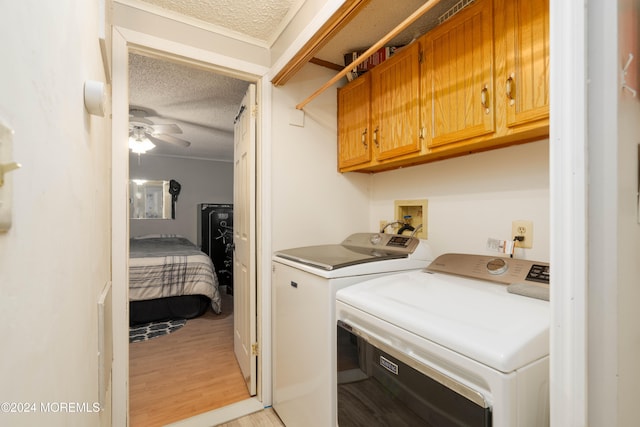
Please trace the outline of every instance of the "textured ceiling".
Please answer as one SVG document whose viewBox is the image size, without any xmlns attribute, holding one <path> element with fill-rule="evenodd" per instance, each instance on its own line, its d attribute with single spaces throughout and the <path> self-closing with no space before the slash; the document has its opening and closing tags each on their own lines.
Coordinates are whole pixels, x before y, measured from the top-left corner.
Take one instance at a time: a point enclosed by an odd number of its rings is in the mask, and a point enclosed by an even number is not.
<svg viewBox="0 0 640 427">
<path fill-rule="evenodd" d="M 279 34 L 304 2 L 304 0 L 123 0 L 129 3 L 146 4 L 205 22 L 270 44 Z"/>
<path fill-rule="evenodd" d="M 233 134 L 234 120 L 249 83 L 244 81 L 216 74 L 210 71 L 166 60 L 135 54 L 129 54 L 129 103 L 131 108 L 146 110 L 149 114 L 146 118 L 157 124 L 177 124 L 183 132 L 174 136 L 191 142 L 191 147 L 185 148 L 172 144 L 159 144 L 148 154 L 157 154 L 215 159 L 227 161 L 233 161 Z"/>
<path fill-rule="evenodd" d="M 186 65 L 140 55 L 130 54 L 129 106 L 149 111 L 148 119 L 157 124 L 176 123 L 184 133 L 172 135 L 191 142 L 191 147 L 185 148 L 170 144 L 159 144 L 148 154 L 204 158 L 228 161 L 233 161 L 233 123 L 248 85 L 245 81 L 238 80 Z M 212 25 L 214 31 L 229 32 L 241 39 L 254 40 L 269 46 L 279 35 L 304 2 L 304 0 L 118 0 L 118 1 L 188 22 L 194 20 Z"/>
</svg>

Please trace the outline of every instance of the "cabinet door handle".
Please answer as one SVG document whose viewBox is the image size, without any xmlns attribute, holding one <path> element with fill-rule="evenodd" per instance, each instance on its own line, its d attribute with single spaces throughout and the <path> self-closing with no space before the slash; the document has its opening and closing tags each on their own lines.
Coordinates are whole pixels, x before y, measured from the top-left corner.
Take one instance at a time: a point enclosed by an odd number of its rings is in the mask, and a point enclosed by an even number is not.
<svg viewBox="0 0 640 427">
<path fill-rule="evenodd" d="M 365 148 L 366 149 L 368 145 L 366 141 L 367 129 L 366 127 L 365 129 L 361 135 L 361 141 L 363 145 Z"/>
<path fill-rule="evenodd" d="M 376 147 L 379 147 L 379 143 L 377 137 L 379 129 L 377 126 L 373 134 L 373 140 Z"/>
<path fill-rule="evenodd" d="M 488 87 L 489 86 L 485 85 L 482 90 L 481 93 L 481 104 L 485 109 L 485 113 L 489 115 L 490 110 L 489 109 Z"/>
<path fill-rule="evenodd" d="M 507 78 L 506 83 L 506 94 L 507 98 L 509 101 L 509 105 L 514 105 L 515 103 L 515 86 L 514 75 L 512 74 Z"/>
</svg>

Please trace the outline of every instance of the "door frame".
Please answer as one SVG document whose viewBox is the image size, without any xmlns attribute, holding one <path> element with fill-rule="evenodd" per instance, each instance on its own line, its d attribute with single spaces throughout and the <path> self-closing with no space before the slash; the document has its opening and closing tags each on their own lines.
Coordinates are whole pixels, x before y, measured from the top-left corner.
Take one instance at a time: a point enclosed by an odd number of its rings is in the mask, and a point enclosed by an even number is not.
<svg viewBox="0 0 640 427">
<path fill-rule="evenodd" d="M 271 123 L 270 110 L 262 107 L 271 105 L 272 85 L 266 77 L 270 69 L 265 67 L 122 27 L 114 26 L 112 33 L 112 154 L 111 158 L 112 174 L 112 209 L 111 213 L 112 241 L 113 325 L 112 420 L 114 425 L 128 426 L 129 399 L 128 298 L 128 248 L 129 226 L 127 196 L 129 158 L 127 142 L 128 128 L 128 55 L 130 49 L 152 52 L 160 56 L 178 58 L 186 62 L 191 60 L 216 72 L 249 81 L 257 85 L 257 99 L 258 111 L 256 139 L 256 199 L 253 204 L 256 214 L 256 281 L 257 339 L 260 350 L 258 360 L 257 396 L 242 402 L 197 416 L 199 422 L 209 426 L 211 422 L 223 422 L 271 405 L 271 373 L 270 346 L 266 337 L 270 336 L 271 301 L 269 292 L 262 292 L 270 277 L 270 252 L 261 249 L 271 247 L 269 224 L 270 220 L 270 200 L 268 196 L 270 187 L 270 155 Z"/>
</svg>

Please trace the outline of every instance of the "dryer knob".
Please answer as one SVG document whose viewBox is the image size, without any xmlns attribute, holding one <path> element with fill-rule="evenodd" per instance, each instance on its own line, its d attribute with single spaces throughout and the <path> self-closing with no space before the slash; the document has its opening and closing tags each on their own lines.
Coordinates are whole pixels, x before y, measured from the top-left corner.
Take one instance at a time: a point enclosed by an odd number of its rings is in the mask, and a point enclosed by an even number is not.
<svg viewBox="0 0 640 427">
<path fill-rule="evenodd" d="M 508 264 L 504 259 L 500 258 L 494 258 L 488 262 L 486 266 L 489 273 L 493 275 L 497 275 L 502 274 L 506 272 L 508 268 Z"/>
<path fill-rule="evenodd" d="M 381 235 L 376 233 L 376 234 L 371 235 L 370 239 L 370 243 L 375 246 L 379 244 L 382 238 L 382 236 Z"/>
</svg>

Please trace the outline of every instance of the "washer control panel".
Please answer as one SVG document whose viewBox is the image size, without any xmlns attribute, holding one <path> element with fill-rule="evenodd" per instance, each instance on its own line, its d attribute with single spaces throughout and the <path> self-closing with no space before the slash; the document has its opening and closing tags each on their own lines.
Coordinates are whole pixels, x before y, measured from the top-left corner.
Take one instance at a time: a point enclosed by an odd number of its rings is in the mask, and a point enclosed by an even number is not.
<svg viewBox="0 0 640 427">
<path fill-rule="evenodd" d="M 391 251 L 397 251 L 403 253 L 410 254 L 416 249 L 420 242 L 418 238 L 403 235 L 380 233 L 355 233 L 346 238 L 341 244 L 346 247 L 366 249 L 383 249 Z"/>
<path fill-rule="evenodd" d="M 518 259 L 479 255 L 451 253 L 439 256 L 427 267 L 427 271 L 452 274 L 477 279 L 490 281 L 508 285 L 515 283 L 533 282 L 549 284 L 550 271 L 548 263 Z"/>
<path fill-rule="evenodd" d="M 532 281 L 540 283 L 549 284 L 550 273 L 549 269 L 549 265 L 545 264 L 534 264 L 529 271 L 526 278 L 527 281 Z"/>
</svg>

